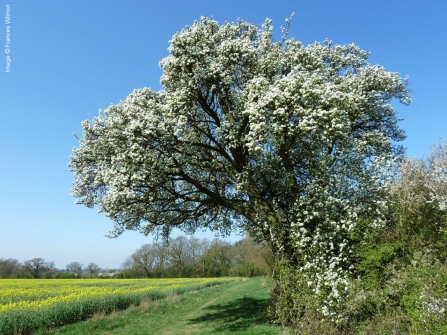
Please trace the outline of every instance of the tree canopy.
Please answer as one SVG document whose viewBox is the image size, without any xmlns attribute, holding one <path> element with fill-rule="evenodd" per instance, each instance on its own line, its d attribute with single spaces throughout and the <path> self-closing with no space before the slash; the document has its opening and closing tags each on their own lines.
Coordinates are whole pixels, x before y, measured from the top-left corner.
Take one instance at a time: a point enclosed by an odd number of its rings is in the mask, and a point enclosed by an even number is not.
<svg viewBox="0 0 447 335">
<path fill-rule="evenodd" d="M 203 17 L 175 35 L 170 42 L 169 55 L 160 62 L 163 73 L 161 78 L 162 90 L 155 92 L 148 88 L 138 89 L 117 105 L 111 105 L 91 121 L 82 122 L 83 135 L 69 165 L 76 179 L 72 191 L 78 203 L 91 207 L 96 206 L 116 223 L 110 236 L 116 236 L 128 229 L 139 230 L 146 235 L 161 229 L 166 236 L 173 226 L 189 233 L 203 227 L 226 232 L 236 229 L 248 229 L 268 242 L 274 251 L 305 269 L 321 269 L 320 279 L 310 280 L 316 293 L 329 284 L 337 299 L 337 286 L 344 281 L 335 281 L 331 268 L 347 269 L 347 246 L 358 217 L 368 217 L 374 225 L 379 223 L 386 207 L 383 197 L 392 166 L 404 151 L 395 143 L 405 138 L 404 132 L 399 127 L 396 112 L 390 102 L 394 97 L 404 104 L 411 103 L 406 79 L 377 65 L 370 65 L 367 60 L 369 53 L 354 45 L 335 45 L 329 40 L 304 46 L 301 42 L 287 38 L 288 27 L 279 41 L 274 41 L 272 22 L 268 18 L 260 28 L 242 20 L 222 25 L 210 18 Z M 317 255 L 326 261 L 323 268 L 314 262 Z"/>
</svg>

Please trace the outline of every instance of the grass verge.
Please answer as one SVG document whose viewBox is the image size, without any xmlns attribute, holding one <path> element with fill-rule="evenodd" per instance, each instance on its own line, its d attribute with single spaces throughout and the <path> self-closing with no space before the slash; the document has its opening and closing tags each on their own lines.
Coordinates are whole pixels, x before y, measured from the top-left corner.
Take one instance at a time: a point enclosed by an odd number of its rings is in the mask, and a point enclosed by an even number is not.
<svg viewBox="0 0 447 335">
<path fill-rule="evenodd" d="M 252 278 L 187 292 L 183 294 L 173 294 L 164 299 L 153 301 L 145 300 L 123 311 L 117 311 L 110 314 L 98 313 L 88 320 L 52 330 L 40 329 L 37 335 L 48 335 L 63 334 L 67 335 L 82 334 L 110 334 L 119 335 L 130 334 L 134 335 L 153 334 L 161 335 L 214 334 L 272 334 L 289 334 L 288 329 L 268 324 L 265 313 L 269 297 L 268 289 L 261 278 Z"/>
</svg>

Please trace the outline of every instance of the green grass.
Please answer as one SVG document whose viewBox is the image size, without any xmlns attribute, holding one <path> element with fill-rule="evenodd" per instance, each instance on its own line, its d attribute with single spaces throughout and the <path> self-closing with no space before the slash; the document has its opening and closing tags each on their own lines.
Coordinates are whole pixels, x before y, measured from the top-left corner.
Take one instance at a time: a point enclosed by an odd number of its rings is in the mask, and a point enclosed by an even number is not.
<svg viewBox="0 0 447 335">
<path fill-rule="evenodd" d="M 156 301 L 144 301 L 138 306 L 133 306 L 123 311 L 114 312 L 108 315 L 96 314 L 88 320 L 52 330 L 41 329 L 37 334 L 46 335 L 63 334 L 67 335 L 82 334 L 111 334 L 115 335 L 130 334 L 134 335 L 153 334 L 161 335 L 214 334 L 289 334 L 288 330 L 281 327 L 270 325 L 267 321 L 265 313 L 269 297 L 268 289 L 261 278 L 253 278 L 198 290 L 178 295 L 172 295 L 165 299 Z"/>
</svg>

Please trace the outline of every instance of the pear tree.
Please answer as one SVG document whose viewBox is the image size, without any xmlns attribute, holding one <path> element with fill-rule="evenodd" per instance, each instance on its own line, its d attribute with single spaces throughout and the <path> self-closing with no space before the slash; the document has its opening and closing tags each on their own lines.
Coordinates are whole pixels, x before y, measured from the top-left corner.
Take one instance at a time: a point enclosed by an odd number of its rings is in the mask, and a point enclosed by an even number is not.
<svg viewBox="0 0 447 335">
<path fill-rule="evenodd" d="M 391 103 L 394 98 L 407 106 L 411 100 L 405 79 L 381 66 L 368 64 L 369 53 L 352 44 L 337 45 L 328 40 L 307 45 L 288 37 L 289 27 L 282 28 L 283 36 L 275 42 L 271 20 L 267 19 L 261 27 L 241 20 L 221 25 L 211 18 L 203 17 L 173 36 L 170 42 L 169 55 L 160 62 L 162 91 L 145 88 L 134 90 L 125 100 L 102 111 L 92 120 L 82 122 L 83 134 L 68 165 L 76 178 L 71 193 L 79 204 L 96 208 L 115 222 L 109 236 L 116 237 L 126 230 L 137 230 L 145 234 L 161 233 L 167 236 L 174 226 L 188 233 L 205 227 L 224 234 L 236 230 L 248 230 L 269 244 L 278 260 L 286 260 L 287 266 L 303 274 L 316 297 L 322 297 L 321 313 L 336 321 L 341 312 L 338 306 L 343 297 L 352 268 L 350 261 L 352 235 L 360 218 L 367 218 L 373 228 L 380 225 L 387 208 L 385 197 L 395 164 L 404 153 L 398 142 L 406 137 L 399 127 L 397 113 Z"/>
</svg>

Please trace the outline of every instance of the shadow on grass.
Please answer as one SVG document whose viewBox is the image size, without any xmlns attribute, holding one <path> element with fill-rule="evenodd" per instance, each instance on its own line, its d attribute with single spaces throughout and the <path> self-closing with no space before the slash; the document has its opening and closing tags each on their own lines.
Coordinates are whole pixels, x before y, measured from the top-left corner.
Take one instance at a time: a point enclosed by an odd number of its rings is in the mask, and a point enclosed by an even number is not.
<svg viewBox="0 0 447 335">
<path fill-rule="evenodd" d="M 215 304 L 205 308 L 204 311 L 209 311 L 205 315 L 189 320 L 189 324 L 210 323 L 217 323 L 215 329 L 217 331 L 238 331 L 245 330 L 257 324 L 262 324 L 266 322 L 266 312 L 268 301 L 268 299 L 257 299 L 249 297 L 244 297 L 225 304 Z"/>
</svg>

